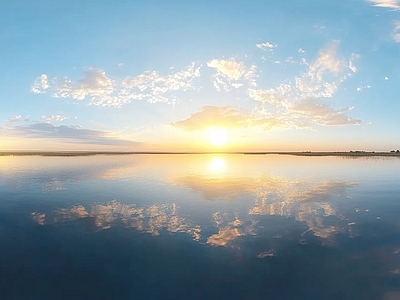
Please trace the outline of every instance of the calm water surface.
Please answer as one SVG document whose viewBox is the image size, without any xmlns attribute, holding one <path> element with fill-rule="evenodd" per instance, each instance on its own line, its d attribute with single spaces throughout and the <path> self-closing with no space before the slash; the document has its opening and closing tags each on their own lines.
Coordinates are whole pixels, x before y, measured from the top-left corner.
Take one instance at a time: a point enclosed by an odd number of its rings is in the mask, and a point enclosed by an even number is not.
<svg viewBox="0 0 400 300">
<path fill-rule="evenodd" d="M 102 156 L 86 157 L 0 157 L 0 299 L 400 299 L 400 158 L 347 159 L 339 157 L 306 157 L 263 155 L 129 155 Z"/>
</svg>

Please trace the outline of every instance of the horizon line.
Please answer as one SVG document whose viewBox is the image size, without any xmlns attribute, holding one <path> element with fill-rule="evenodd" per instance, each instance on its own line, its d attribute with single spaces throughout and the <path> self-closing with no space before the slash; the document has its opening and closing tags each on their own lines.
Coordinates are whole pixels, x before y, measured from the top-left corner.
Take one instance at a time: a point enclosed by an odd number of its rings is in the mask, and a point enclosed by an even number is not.
<svg viewBox="0 0 400 300">
<path fill-rule="evenodd" d="M 103 151 L 81 150 L 64 150 L 50 151 L 28 150 L 22 150 L 4 151 L 0 150 L 0 156 L 81 156 L 104 155 L 138 155 L 142 154 L 157 155 L 166 155 L 164 154 L 173 155 L 188 155 L 219 154 L 254 155 L 286 155 L 309 156 L 400 156 L 400 152 L 392 150 L 390 151 L 316 151 Z"/>
</svg>

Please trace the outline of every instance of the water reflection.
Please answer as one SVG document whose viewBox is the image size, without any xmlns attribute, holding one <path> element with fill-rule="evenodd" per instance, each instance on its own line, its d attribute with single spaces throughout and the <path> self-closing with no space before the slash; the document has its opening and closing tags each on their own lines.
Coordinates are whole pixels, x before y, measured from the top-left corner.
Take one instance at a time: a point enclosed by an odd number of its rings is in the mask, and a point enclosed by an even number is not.
<svg viewBox="0 0 400 300">
<path fill-rule="evenodd" d="M 333 198 L 351 198 L 347 190 L 359 185 L 357 181 L 329 179 L 318 181 L 309 178 L 303 179 L 291 179 L 280 176 L 275 176 L 268 174 L 263 174 L 258 177 L 250 175 L 232 178 L 232 174 L 221 174 L 217 178 L 207 174 L 196 173 L 171 179 L 173 183 L 190 189 L 201 194 L 206 200 L 233 200 L 247 194 L 255 198 L 254 205 L 248 211 L 247 219 L 252 215 L 276 215 L 288 217 L 293 216 L 297 221 L 305 223 L 308 227 L 307 231 L 312 232 L 315 236 L 328 240 L 336 233 L 343 230 L 343 222 L 339 222 L 339 226 L 323 224 L 326 217 L 335 217 L 340 221 L 344 218 L 338 213 L 337 208 L 329 201 Z M 231 241 L 238 237 L 245 235 L 239 226 L 241 222 L 237 219 L 222 228 L 218 227 L 219 231 L 208 239 L 207 243 L 220 246 L 226 246 Z M 210 161 L 210 166 L 221 165 L 226 168 L 225 162 L 218 157 Z"/>
<path fill-rule="evenodd" d="M 214 157 L 209 164 L 209 169 L 211 174 L 217 174 L 225 171 L 226 169 L 226 165 L 225 160 L 221 157 Z"/>
<path fill-rule="evenodd" d="M 0 241 L 13 262 L 20 262 L 13 253 L 30 251 L 35 262 L 31 263 L 32 276 L 48 265 L 46 259 L 59 248 L 62 254 L 54 258 L 55 269 L 76 274 L 82 264 L 90 262 L 97 266 L 106 266 L 104 270 L 100 268 L 96 274 L 110 273 L 110 278 L 136 276 L 135 280 L 142 278 L 161 286 L 171 275 L 171 270 L 180 269 L 181 275 L 167 284 L 179 289 L 183 282 L 198 292 L 189 282 L 201 283 L 208 278 L 207 287 L 220 286 L 226 282 L 243 283 L 252 288 L 258 288 L 255 299 L 264 298 L 266 285 L 269 291 L 278 286 L 289 285 L 294 292 L 315 289 L 309 284 L 320 278 L 322 288 L 319 299 L 324 299 L 325 286 L 333 294 L 337 286 L 352 286 L 345 291 L 357 299 L 393 299 L 397 298 L 400 285 L 400 223 L 398 219 L 400 189 L 398 179 L 399 160 L 346 160 L 341 158 L 213 155 L 165 156 L 138 155 L 122 157 L 60 158 L 49 161 L 45 158 L 23 159 L 19 161 L 16 157 L 6 163 L 6 169 L 0 169 Z M 65 265 L 72 264 L 76 258 L 75 271 Z M 277 292 L 277 299 L 291 299 Z M 379 286 L 379 290 L 364 290 L 375 285 Z M 117 277 L 126 264 L 125 275 Z M 193 281 L 193 269 L 199 276 Z M 165 273 L 158 278 L 158 270 Z M 9 270 L 16 269 L 10 263 Z M 68 262 L 59 267 L 64 260 Z"/>
<path fill-rule="evenodd" d="M 35 189 L 37 185 L 40 185 L 42 192 L 47 193 L 66 190 L 72 186 L 78 185 L 82 182 L 92 179 L 104 179 L 115 180 L 133 177 L 136 163 L 136 157 L 127 160 L 126 157 L 116 156 L 108 156 L 104 159 L 107 156 L 87 157 L 54 157 L 4 156 L 0 158 L 0 181 L 5 180 L 8 186 L 15 190 L 21 190 L 30 188 Z"/>
<path fill-rule="evenodd" d="M 155 236 L 160 235 L 160 231 L 164 230 L 171 233 L 184 232 L 192 236 L 195 240 L 199 240 L 201 231 L 200 226 L 193 226 L 184 218 L 178 216 L 176 204 L 153 205 L 146 207 L 140 207 L 134 204 L 123 204 L 115 200 L 105 204 L 93 204 L 87 209 L 82 205 L 76 205 L 70 208 L 63 208 L 55 210 L 51 216 L 47 216 L 43 213 L 37 212 L 32 212 L 32 219 L 37 223 L 41 225 L 72 221 L 84 218 L 90 218 L 93 222 L 95 231 L 108 229 L 113 226 L 117 226 L 121 224 L 126 227 L 135 229 L 144 232 L 149 233 Z"/>
<path fill-rule="evenodd" d="M 115 200 L 105 203 L 90 203 L 86 205 L 78 204 L 68 208 L 60 208 L 55 210 L 50 217 L 41 212 L 32 212 L 32 219 L 39 224 L 52 224 L 86 218 L 93 220 L 93 227 L 96 231 L 110 228 L 115 225 L 120 225 L 157 236 L 163 231 L 172 233 L 183 232 L 188 234 L 198 241 L 202 241 L 213 246 L 236 247 L 235 241 L 240 238 L 256 236 L 263 232 L 263 225 L 257 224 L 262 216 L 278 216 L 286 218 L 292 218 L 306 226 L 297 239 L 302 243 L 306 243 L 304 236 L 309 232 L 322 240 L 324 244 L 333 243 L 333 238 L 336 234 L 347 230 L 352 237 L 358 235 L 353 222 L 349 223 L 344 216 L 340 214 L 339 209 L 336 204 L 337 199 L 351 199 L 350 189 L 359 186 L 359 182 L 348 180 L 304 178 L 291 178 L 269 174 L 265 172 L 249 174 L 243 173 L 244 168 L 237 169 L 236 172 L 226 172 L 233 169 L 223 156 L 208 157 L 207 171 L 202 167 L 196 172 L 185 173 L 181 176 L 174 177 L 167 174 L 159 180 L 199 193 L 206 200 L 219 201 L 217 200 L 230 201 L 241 199 L 242 209 L 233 214 L 228 212 L 231 208 L 229 205 L 213 211 L 208 210 L 210 217 L 199 220 L 180 217 L 177 211 L 177 205 L 174 201 L 156 204 L 149 200 L 147 205 L 140 205 L 132 203 L 125 203 Z M 62 190 L 63 183 L 57 181 L 53 184 L 45 183 L 53 190 Z M 101 169 L 101 174 L 113 174 L 118 173 L 118 168 L 113 167 L 108 169 Z M 135 163 L 135 176 L 144 176 L 140 171 L 143 166 Z M 133 174 L 126 165 L 121 167 L 122 174 Z M 213 229 L 203 232 L 203 239 L 201 239 L 202 226 L 209 229 L 211 225 Z M 108 176 L 100 175 L 103 180 L 110 180 Z M 182 205 L 189 205 L 190 210 L 190 201 L 185 201 Z M 116 178 L 128 178 L 125 176 L 115 175 Z M 179 163 L 184 164 L 185 160 Z"/>
<path fill-rule="evenodd" d="M 227 213 L 223 214 L 219 212 L 215 212 L 213 215 L 214 226 L 218 229 L 218 232 L 213 234 L 207 238 L 207 244 L 214 246 L 225 246 L 235 247 L 236 245 L 232 243 L 236 238 L 251 235 L 255 236 L 257 233 L 257 222 L 250 218 L 250 219 L 245 216 L 246 220 L 242 220 L 236 215 L 233 220 L 229 220 L 229 216 Z"/>
</svg>

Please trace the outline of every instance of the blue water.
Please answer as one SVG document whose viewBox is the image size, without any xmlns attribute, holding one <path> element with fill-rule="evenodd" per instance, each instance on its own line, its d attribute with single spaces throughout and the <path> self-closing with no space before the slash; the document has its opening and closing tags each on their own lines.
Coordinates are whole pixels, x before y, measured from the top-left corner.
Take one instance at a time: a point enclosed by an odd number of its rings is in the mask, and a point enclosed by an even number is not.
<svg viewBox="0 0 400 300">
<path fill-rule="evenodd" d="M 347 159 L 339 157 L 305 157 L 266 155 L 100 155 L 85 157 L 42 157 L 36 156 L 0 157 L 0 299 L 400 299 L 400 158 L 369 158 Z"/>
</svg>

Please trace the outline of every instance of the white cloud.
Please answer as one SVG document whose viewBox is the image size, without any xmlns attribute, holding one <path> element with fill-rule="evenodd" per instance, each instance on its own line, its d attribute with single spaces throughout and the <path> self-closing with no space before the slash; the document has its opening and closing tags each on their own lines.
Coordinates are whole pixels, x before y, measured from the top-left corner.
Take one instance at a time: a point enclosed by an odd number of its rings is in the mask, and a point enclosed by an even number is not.
<svg viewBox="0 0 400 300">
<path fill-rule="evenodd" d="M 287 57 L 285 61 L 287 63 L 291 64 L 295 64 L 296 63 L 292 56 L 288 57 Z"/>
<path fill-rule="evenodd" d="M 275 44 L 270 43 L 268 42 L 264 42 L 266 43 L 262 43 L 256 44 L 256 47 L 264 51 L 268 51 L 272 52 L 275 47 L 276 49 L 277 45 Z"/>
<path fill-rule="evenodd" d="M 358 72 L 354 62 L 355 59 L 359 58 L 359 54 L 352 54 L 350 59 L 347 63 L 344 59 L 337 58 L 337 49 L 338 43 L 334 42 L 320 50 L 317 59 L 309 65 L 308 70 L 300 76 L 295 78 L 296 90 L 300 97 L 301 98 L 331 98 L 336 91 L 340 83 L 347 79 L 353 73 Z M 352 73 L 347 72 L 349 69 Z"/>
<path fill-rule="evenodd" d="M 216 74 L 213 75 L 214 81 L 213 83 L 215 88 L 219 91 L 223 89 L 223 90 L 228 91 L 234 88 L 238 88 L 242 86 L 241 82 L 245 82 L 251 86 L 256 86 L 255 79 L 256 66 L 254 64 L 248 68 L 245 66 L 243 62 L 238 62 L 233 57 L 228 60 L 222 60 L 214 59 L 208 62 L 207 65 L 208 67 L 216 69 Z"/>
<path fill-rule="evenodd" d="M 274 88 L 266 89 L 248 89 L 248 96 L 258 102 L 257 112 L 269 119 L 280 120 L 280 127 L 289 127 L 293 126 L 303 128 L 309 128 L 315 125 L 323 125 L 325 126 L 336 125 L 359 124 L 361 121 L 346 116 L 346 112 L 350 110 L 349 108 L 335 110 L 326 103 L 319 100 L 322 98 L 332 98 L 341 83 L 349 77 L 353 73 L 357 71 L 354 60 L 360 56 L 353 53 L 348 61 L 337 57 L 337 41 L 320 50 L 316 59 L 309 64 L 306 71 L 287 83 L 283 83 Z"/>
<path fill-rule="evenodd" d="M 249 123 L 249 119 L 251 116 L 246 112 L 237 108 L 228 106 L 219 107 L 215 106 L 207 106 L 203 107 L 202 111 L 194 113 L 189 118 L 171 124 L 174 126 L 180 127 L 189 131 L 200 130 L 210 127 L 224 127 L 228 128 L 241 127 L 247 127 Z"/>
<path fill-rule="evenodd" d="M 21 115 L 16 115 L 8 119 L 8 122 L 12 123 L 15 122 L 20 121 L 22 117 Z"/>
<path fill-rule="evenodd" d="M 229 79 L 236 80 L 240 79 L 246 72 L 246 69 L 243 62 L 238 62 L 233 58 L 232 58 L 228 60 L 222 60 L 214 59 L 208 62 L 206 66 L 217 69 L 217 73 L 218 72 L 222 75 L 229 78 Z"/>
<path fill-rule="evenodd" d="M 105 74 L 105 72 L 99 69 L 89 69 L 85 71 L 85 77 L 76 81 L 75 83 L 68 79 L 58 82 L 55 79 L 56 85 L 56 90 L 53 97 L 60 98 L 72 98 L 78 100 L 83 100 L 87 97 L 98 98 L 108 97 L 107 96 L 113 93 L 115 82 L 109 78 Z"/>
<path fill-rule="evenodd" d="M 137 145 L 138 143 L 133 141 L 125 140 L 113 136 L 110 132 L 85 129 L 80 126 L 67 126 L 63 125 L 59 126 L 55 126 L 49 123 L 36 123 L 26 126 L 16 126 L 8 129 L 8 135 L 13 136 L 17 136 L 21 138 L 55 139 L 63 142 L 77 144 L 84 144 L 107 145 L 122 146 Z"/>
<path fill-rule="evenodd" d="M 191 90 L 195 88 L 193 82 L 195 78 L 200 77 L 200 67 L 197 67 L 193 62 L 187 69 L 165 76 L 160 75 L 157 71 L 147 71 L 135 77 L 128 77 L 122 80 L 121 84 L 122 88 L 120 96 L 125 96 L 133 100 L 139 100 L 144 99 L 151 103 L 162 102 L 170 103 L 170 101 L 175 98 L 167 94 L 171 92 Z"/>
<path fill-rule="evenodd" d="M 349 107 L 342 109 L 336 110 L 332 108 L 329 104 L 321 102 L 316 99 L 307 99 L 294 105 L 290 110 L 296 113 L 300 113 L 300 117 L 305 116 L 310 117 L 313 121 L 315 123 L 319 125 L 330 126 L 344 125 L 355 124 L 360 124 L 361 121 L 346 116 L 345 112 L 349 111 L 353 109 L 353 107 Z"/>
<path fill-rule="evenodd" d="M 319 51 L 319 55 L 317 59 L 311 64 L 310 64 L 307 76 L 313 80 L 317 80 L 318 82 L 322 81 L 324 75 L 328 72 L 335 74 L 337 74 L 343 70 L 344 66 L 344 62 L 336 57 L 336 53 L 338 42 L 333 42 L 333 43 L 324 48 Z"/>
<path fill-rule="evenodd" d="M 43 115 L 42 118 L 43 119 L 48 122 L 57 121 L 63 121 L 68 119 L 68 117 L 67 116 L 56 114 L 58 115 Z"/>
<path fill-rule="evenodd" d="M 394 24 L 394 28 L 392 32 L 392 35 L 391 36 L 396 43 L 400 43 L 400 21 L 396 21 Z"/>
<path fill-rule="evenodd" d="M 354 63 L 354 61 L 359 58 L 360 58 L 360 55 L 358 54 L 354 54 L 354 52 L 351 56 L 351 57 L 348 63 L 348 68 L 354 73 L 358 72 L 357 71 L 357 68 Z"/>
<path fill-rule="evenodd" d="M 186 91 L 194 88 L 193 80 L 200 76 L 200 67 L 193 63 L 188 67 L 181 71 L 164 76 L 155 71 L 147 71 L 137 76 L 133 77 L 129 76 L 122 79 L 112 79 L 106 75 L 105 71 L 98 69 L 89 69 L 85 71 L 85 76 L 81 79 L 74 81 L 67 78 L 61 80 L 55 77 L 52 81 L 53 85 L 51 90 L 55 98 L 69 98 L 80 101 L 85 100 L 89 100 L 89 104 L 95 105 L 120 107 L 135 100 L 144 100 L 153 103 L 159 102 L 172 103 L 178 98 L 171 92 Z M 32 92 L 37 93 L 36 89 L 32 89 Z"/>
<path fill-rule="evenodd" d="M 373 3 L 374 6 L 381 7 L 396 9 L 400 9 L 400 1 L 398 0 L 367 0 L 367 2 Z"/>
<path fill-rule="evenodd" d="M 192 131 L 201 130 L 212 127 L 229 128 L 235 128 L 258 127 L 265 129 L 288 127 L 288 122 L 281 116 L 275 116 L 271 114 L 267 115 L 262 115 L 257 113 L 244 110 L 236 107 L 228 106 L 219 107 L 217 106 L 207 106 L 202 108 L 202 111 L 194 113 L 189 118 L 170 124 L 188 131 Z"/>
<path fill-rule="evenodd" d="M 373 5 L 379 7 L 390 8 L 396 10 L 400 10 L 400 0 L 365 0 L 368 2 L 373 3 Z M 391 36 L 392 38 L 396 43 L 400 43 L 400 21 L 395 21 L 393 30 L 392 31 Z"/>
<path fill-rule="evenodd" d="M 281 84 L 280 86 L 275 89 L 258 90 L 254 89 L 250 89 L 248 90 L 249 94 L 249 97 L 253 99 L 262 103 L 268 103 L 274 105 L 278 105 L 276 106 L 283 105 L 286 101 L 284 94 L 285 96 L 285 90 L 291 90 L 291 86 L 286 84 Z M 277 91 L 280 90 L 279 94 Z"/>
<path fill-rule="evenodd" d="M 364 89 L 369 89 L 372 87 L 370 85 L 366 85 L 364 86 L 359 87 L 355 90 L 360 91 L 362 91 Z"/>
<path fill-rule="evenodd" d="M 31 88 L 31 92 L 38 94 L 45 93 L 46 91 L 50 86 L 48 83 L 48 79 L 46 74 L 42 74 L 41 76 L 36 79 L 32 87 Z"/>
</svg>

